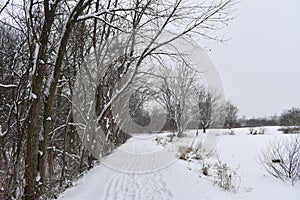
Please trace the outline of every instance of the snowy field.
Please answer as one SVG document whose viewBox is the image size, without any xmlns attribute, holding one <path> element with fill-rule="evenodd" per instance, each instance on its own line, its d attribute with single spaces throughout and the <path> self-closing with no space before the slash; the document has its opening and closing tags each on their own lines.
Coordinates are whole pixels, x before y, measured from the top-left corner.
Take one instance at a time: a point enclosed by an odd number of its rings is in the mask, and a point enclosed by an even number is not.
<svg viewBox="0 0 300 200">
<path fill-rule="evenodd" d="M 277 131 L 278 127 L 265 127 L 265 135 L 249 135 L 249 128 L 232 129 L 235 135 L 228 135 L 228 130 L 209 130 L 208 134 L 218 134 L 215 149 L 204 161 L 207 166 L 212 165 L 218 160 L 220 160 L 228 165 L 231 169 L 235 169 L 237 173 L 235 184 L 236 190 L 227 191 L 219 187 L 214 180 L 215 173 L 213 167 L 208 169 L 208 176 L 203 175 L 202 170 L 203 160 L 193 159 L 183 160 L 178 158 L 178 150 L 180 146 L 189 146 L 205 138 L 205 134 L 200 133 L 198 137 L 195 137 L 195 130 L 186 131 L 186 137 L 182 138 L 178 138 L 174 137 L 172 142 L 170 142 L 167 133 L 152 135 L 145 137 L 137 136 L 132 138 L 116 150 L 113 154 L 102 160 L 100 165 L 95 167 L 75 183 L 73 187 L 66 190 L 58 199 L 63 200 L 146 200 L 150 199 L 157 200 L 182 200 L 186 199 L 191 200 L 200 200 L 204 199 L 217 200 L 246 199 L 244 200 L 262 200 L 266 199 L 279 200 L 298 200 L 300 197 L 300 185 L 292 186 L 273 177 L 263 170 L 258 161 L 258 153 L 267 146 L 268 142 L 274 140 L 284 140 L 289 136 Z"/>
</svg>

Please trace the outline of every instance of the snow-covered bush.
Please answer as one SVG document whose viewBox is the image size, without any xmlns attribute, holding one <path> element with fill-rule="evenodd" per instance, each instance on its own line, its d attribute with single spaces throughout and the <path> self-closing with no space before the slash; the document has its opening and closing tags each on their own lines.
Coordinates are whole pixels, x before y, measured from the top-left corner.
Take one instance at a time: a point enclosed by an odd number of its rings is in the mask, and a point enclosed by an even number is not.
<svg viewBox="0 0 300 200">
<path fill-rule="evenodd" d="M 251 127 L 249 129 L 249 134 L 252 135 L 264 135 L 266 130 L 264 127 L 255 128 Z"/>
<path fill-rule="evenodd" d="M 178 155 L 179 159 L 188 160 L 190 156 L 190 153 L 193 152 L 193 149 L 190 147 L 183 146 L 179 146 L 178 151 Z"/>
<path fill-rule="evenodd" d="M 169 134 L 165 137 L 169 138 L 168 142 L 173 142 L 173 139 L 176 135 L 172 133 L 173 134 Z"/>
<path fill-rule="evenodd" d="M 200 169 L 203 175 L 209 180 L 223 189 L 229 191 L 237 191 L 239 187 L 240 183 L 240 178 L 237 173 L 237 170 L 229 167 L 226 163 L 222 162 L 218 159 L 218 154 L 213 150 L 209 150 L 205 149 L 202 141 L 196 141 L 198 142 L 193 141 L 192 145 L 186 146 L 179 146 L 178 151 L 178 157 L 183 160 L 185 160 L 192 163 L 192 165 L 196 163 L 198 164 L 198 169 Z M 190 170 L 193 168 L 189 168 Z"/>
<path fill-rule="evenodd" d="M 293 185 L 300 180 L 300 135 L 294 135 L 284 140 L 278 140 L 270 142 L 266 149 L 261 152 L 259 156 L 259 161 L 262 166 L 267 172 L 273 176 L 282 180 L 283 181 L 288 181 Z"/>
<path fill-rule="evenodd" d="M 204 145 L 204 141 L 193 141 L 192 145 L 191 145 L 193 150 L 199 159 L 203 160 L 210 157 L 215 156 L 216 156 L 215 153 L 216 153 L 214 147 L 215 146 L 210 146 Z"/>
<path fill-rule="evenodd" d="M 259 127 L 258 130 L 258 134 L 263 135 L 265 134 L 266 128 L 264 127 Z"/>
<path fill-rule="evenodd" d="M 205 149 L 205 148 L 202 141 L 197 141 L 199 142 L 193 142 L 191 145 L 187 146 L 180 146 L 178 150 L 178 156 L 180 159 L 187 160 L 193 159 L 200 160 L 204 163 L 205 158 L 210 157 L 214 154 L 213 149 Z M 204 164 L 203 165 L 204 167 Z"/>
<path fill-rule="evenodd" d="M 224 131 L 223 134 L 224 135 L 236 135 L 234 131 L 235 130 L 226 130 L 228 131 Z"/>
<path fill-rule="evenodd" d="M 164 148 L 167 144 L 167 141 L 165 137 L 161 137 L 157 136 L 158 137 L 154 137 L 156 138 L 154 139 L 156 143 L 163 146 Z"/>
<path fill-rule="evenodd" d="M 251 136 L 254 132 L 255 134 L 255 129 L 252 127 L 250 127 L 249 129 L 249 133 Z"/>
<path fill-rule="evenodd" d="M 225 190 L 230 191 L 236 191 L 239 189 L 240 183 L 240 178 L 237 173 L 237 170 L 230 168 L 227 164 L 220 161 L 219 161 L 215 164 L 214 168 L 216 169 L 216 173 L 214 179 L 214 183 Z"/>
</svg>

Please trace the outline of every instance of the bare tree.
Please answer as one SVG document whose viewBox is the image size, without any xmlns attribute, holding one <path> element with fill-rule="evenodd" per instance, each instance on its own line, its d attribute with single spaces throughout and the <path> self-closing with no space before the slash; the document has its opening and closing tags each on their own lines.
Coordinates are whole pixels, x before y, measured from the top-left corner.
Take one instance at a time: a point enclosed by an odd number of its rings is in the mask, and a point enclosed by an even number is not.
<svg viewBox="0 0 300 200">
<path fill-rule="evenodd" d="M 234 104 L 229 101 L 227 101 L 224 106 L 225 118 L 224 126 L 229 129 L 230 129 L 234 126 L 236 125 L 238 117 L 238 109 Z"/>
<path fill-rule="evenodd" d="M 197 123 L 198 123 L 196 135 L 198 135 L 198 129 L 202 129 L 204 134 L 206 131 L 210 126 L 211 124 L 216 122 L 222 114 L 223 99 L 218 95 L 217 91 L 214 91 L 208 88 L 202 87 L 198 87 L 200 88 L 195 88 L 194 92 L 195 94 L 195 101 L 196 119 Z"/>
<path fill-rule="evenodd" d="M 0 193 L 0 199 L 17 198 L 18 194 L 18 191 L 22 190 L 21 180 L 23 179 L 24 165 L 24 158 L 23 153 L 25 149 L 25 144 L 24 140 L 25 132 L 24 130 L 26 126 L 24 122 L 26 117 L 28 108 L 27 99 L 29 92 L 27 85 L 28 72 L 26 68 L 23 67 L 24 63 L 28 58 L 28 52 L 26 49 L 26 39 L 21 37 L 18 31 L 7 26 L 1 26 L 0 31 L 0 81 L 0 125 L 1 129 L 0 140 L 0 177 L 1 181 L 0 186 L 2 190 Z"/>
<path fill-rule="evenodd" d="M 196 72 L 192 69 L 188 67 L 184 62 L 182 64 L 173 68 L 167 67 L 164 69 L 162 81 L 161 79 L 159 89 L 160 100 L 162 103 L 170 118 L 175 122 L 177 130 L 177 137 L 183 137 L 183 132 L 186 128 L 188 124 L 193 118 L 191 97 L 196 78 Z"/>
<path fill-rule="evenodd" d="M 260 153 L 259 157 L 259 161 L 262 166 L 267 172 L 273 176 L 282 180 L 283 181 L 290 181 L 293 186 L 300 178 L 300 139 L 299 135 L 294 135 L 288 138 L 284 138 L 284 140 L 270 142 L 267 148 Z"/>
</svg>

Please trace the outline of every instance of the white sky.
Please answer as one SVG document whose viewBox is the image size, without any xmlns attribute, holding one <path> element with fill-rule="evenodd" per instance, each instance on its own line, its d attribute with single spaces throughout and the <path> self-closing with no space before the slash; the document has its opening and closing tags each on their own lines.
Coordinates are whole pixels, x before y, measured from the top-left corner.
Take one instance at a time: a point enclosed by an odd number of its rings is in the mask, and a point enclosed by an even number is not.
<svg viewBox="0 0 300 200">
<path fill-rule="evenodd" d="M 219 71 L 222 78 L 225 89 L 226 95 L 235 104 L 240 108 L 240 115 L 253 116 L 268 116 L 274 114 L 280 114 L 283 109 L 287 109 L 294 106 L 300 108 L 300 4 L 300 0 L 243 0 L 237 7 L 237 16 L 226 29 L 222 30 L 222 34 L 224 34 L 232 39 L 225 44 L 217 44 L 210 41 L 208 45 L 212 50 L 209 55 Z"/>
</svg>

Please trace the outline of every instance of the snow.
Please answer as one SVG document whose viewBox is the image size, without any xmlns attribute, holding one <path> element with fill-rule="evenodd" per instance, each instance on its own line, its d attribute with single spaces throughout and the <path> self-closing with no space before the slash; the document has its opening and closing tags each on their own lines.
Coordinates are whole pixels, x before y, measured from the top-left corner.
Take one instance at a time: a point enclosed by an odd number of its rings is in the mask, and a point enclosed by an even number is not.
<svg viewBox="0 0 300 200">
<path fill-rule="evenodd" d="M 50 121 L 53 119 L 50 117 L 49 117 L 45 120 Z"/>
<path fill-rule="evenodd" d="M 7 88 L 12 88 L 17 87 L 17 85 L 11 84 L 0 84 L 0 87 Z"/>
<path fill-rule="evenodd" d="M 40 48 L 40 46 L 37 42 L 35 49 L 33 60 L 33 65 L 32 69 L 31 74 L 34 75 L 37 68 L 36 64 L 37 66 L 37 61 Z M 30 6 L 30 3 L 27 5 Z"/>
<path fill-rule="evenodd" d="M 35 94 L 31 92 L 30 95 L 30 99 L 36 99 L 37 98 L 36 94 Z"/>
<path fill-rule="evenodd" d="M 47 80 L 46 87 L 44 94 L 47 96 L 49 96 L 51 85 L 54 79 L 54 70 L 52 70 L 51 74 L 49 79 Z"/>
<path fill-rule="evenodd" d="M 195 200 L 203 199 L 222 200 L 243 199 L 243 200 L 266 199 L 279 200 L 283 199 L 294 200 L 299 199 L 300 193 L 300 185 L 296 186 L 292 186 L 277 179 L 266 173 L 259 165 L 257 161 L 257 155 L 266 145 L 270 141 L 276 138 L 284 139 L 289 136 L 284 135 L 277 131 L 278 127 L 265 127 L 265 135 L 248 135 L 249 128 L 231 129 L 235 135 L 229 135 L 225 133 L 229 130 L 208 130 L 208 134 L 213 133 L 217 133 L 218 141 L 216 148 L 220 160 L 227 163 L 232 169 L 238 168 L 238 174 L 241 180 L 239 189 L 235 192 L 223 190 L 211 181 L 212 177 L 206 177 L 201 172 L 200 163 L 195 160 L 189 161 L 179 160 L 175 155 L 178 151 L 178 147 L 184 145 L 189 145 L 196 140 L 200 141 L 205 138 L 205 134 L 200 134 L 195 138 L 196 131 L 192 130 L 185 132 L 188 136 L 181 138 L 174 137 L 172 144 L 168 140 L 167 133 L 155 135 L 137 135 L 130 139 L 113 153 L 101 161 L 101 165 L 96 166 L 75 183 L 73 187 L 66 190 L 59 198 L 59 200 L 96 200 L 100 199 L 111 200 L 126 199 L 131 200 L 135 199 L 146 200 L 150 199 L 159 200 L 165 200 L 169 199 L 180 200 L 184 199 Z M 163 142 L 157 142 L 157 137 L 161 137 Z M 208 163 L 212 161 L 207 159 Z"/>
<path fill-rule="evenodd" d="M 6 135 L 7 131 L 3 132 L 2 131 L 2 126 L 0 124 L 0 137 L 4 137 Z"/>
<path fill-rule="evenodd" d="M 44 138 L 41 130 L 39 133 L 39 141 L 44 141 Z"/>
<path fill-rule="evenodd" d="M 35 180 L 37 182 L 39 182 L 41 178 L 39 171 L 38 173 Z"/>
</svg>

